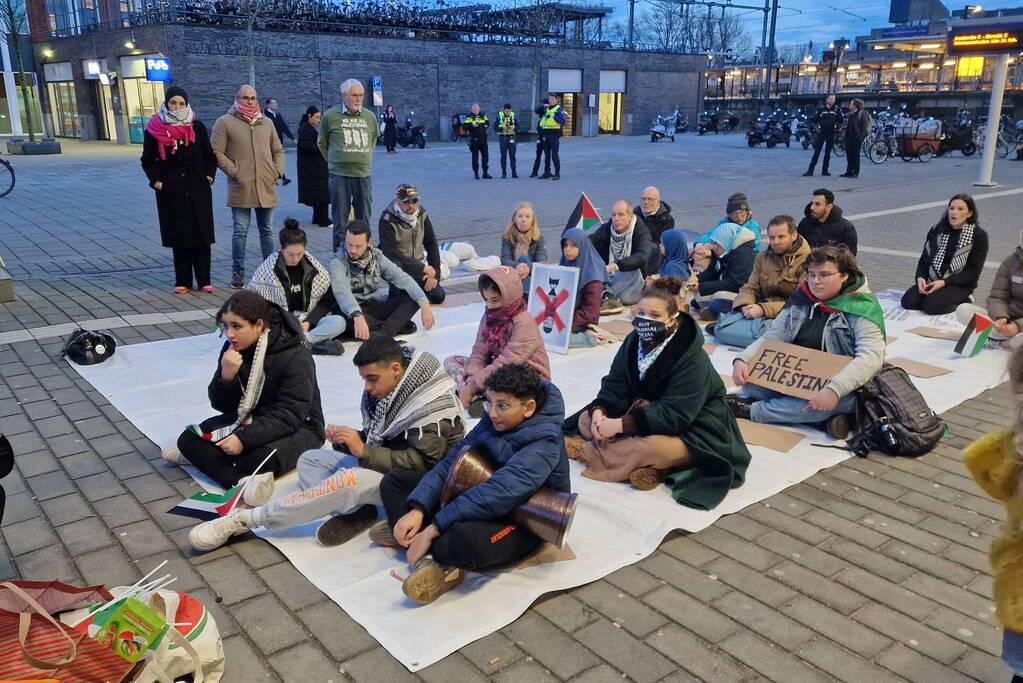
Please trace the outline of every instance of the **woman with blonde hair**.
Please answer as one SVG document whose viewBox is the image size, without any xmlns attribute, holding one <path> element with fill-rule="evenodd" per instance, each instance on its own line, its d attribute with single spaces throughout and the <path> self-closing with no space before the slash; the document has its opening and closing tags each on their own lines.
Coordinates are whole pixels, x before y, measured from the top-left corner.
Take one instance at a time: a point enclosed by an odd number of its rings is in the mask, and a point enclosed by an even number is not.
<svg viewBox="0 0 1023 683">
<path fill-rule="evenodd" d="M 548 253 L 532 204 L 525 202 L 516 205 L 502 240 L 501 265 L 516 269 L 523 282 L 523 291 L 528 295 L 530 279 L 533 263 L 548 263 Z"/>
</svg>

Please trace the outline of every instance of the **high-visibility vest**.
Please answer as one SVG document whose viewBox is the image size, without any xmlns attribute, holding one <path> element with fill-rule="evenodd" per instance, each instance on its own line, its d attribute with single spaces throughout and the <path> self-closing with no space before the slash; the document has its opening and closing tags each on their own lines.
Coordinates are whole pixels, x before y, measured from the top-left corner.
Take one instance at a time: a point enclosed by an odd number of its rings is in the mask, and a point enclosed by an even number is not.
<svg viewBox="0 0 1023 683">
<path fill-rule="evenodd" d="M 563 108 L 558 103 L 552 106 L 548 106 L 544 114 L 541 118 L 539 124 L 542 129 L 551 130 L 561 129 L 561 124 L 558 123 L 555 117 L 559 109 Z"/>
<path fill-rule="evenodd" d="M 499 135 L 515 135 L 515 129 L 516 117 L 514 112 L 512 112 L 507 115 L 506 116 L 503 110 L 498 112 L 498 117 Z M 510 124 L 509 128 L 505 127 Z"/>
<path fill-rule="evenodd" d="M 488 123 L 488 119 L 486 115 L 481 112 L 481 113 L 477 115 L 470 114 L 465 118 L 465 123 L 470 125 L 475 124 L 483 125 L 485 127 Z"/>
</svg>

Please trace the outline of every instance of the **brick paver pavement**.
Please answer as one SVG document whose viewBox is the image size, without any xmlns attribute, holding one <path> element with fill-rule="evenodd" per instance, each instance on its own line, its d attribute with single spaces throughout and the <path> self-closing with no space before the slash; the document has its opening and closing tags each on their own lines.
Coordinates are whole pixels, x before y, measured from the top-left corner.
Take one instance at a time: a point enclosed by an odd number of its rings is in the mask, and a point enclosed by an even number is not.
<svg viewBox="0 0 1023 683">
<path fill-rule="evenodd" d="M 180 590 L 191 591 L 211 608 L 224 635 L 229 681 L 455 680 L 692 681 L 1004 681 L 1010 676 L 999 660 L 1000 632 L 994 617 L 986 552 L 1002 517 L 1001 507 L 982 495 L 962 467 L 959 450 L 972 439 L 1012 421 L 1011 403 L 1004 385 L 965 402 L 944 416 L 953 433 L 935 452 L 915 461 L 878 456 L 849 460 L 695 534 L 671 534 L 651 556 L 592 584 L 543 598 L 514 623 L 412 676 L 334 603 L 321 594 L 273 546 L 249 535 L 204 556 L 187 549 L 188 520 L 165 511 L 196 487 L 182 470 L 160 466 L 159 450 L 56 355 L 72 321 L 110 329 L 122 344 L 204 333 L 227 290 L 208 295 L 173 296 L 169 255 L 159 244 L 151 196 L 137 165 L 138 148 L 69 143 L 61 158 L 13 159 L 20 179 L 14 193 L 0 201 L 0 254 L 16 278 L 20 301 L 0 307 L 0 432 L 7 434 L 17 453 L 17 470 L 3 482 L 9 495 L 0 548 L 0 575 L 110 584 L 130 583 L 164 559 Z M 403 179 L 417 183 L 443 239 L 468 238 L 483 252 L 493 251 L 515 201 L 534 201 L 550 244 L 581 189 L 604 207 L 620 196 L 636 197 L 645 184 L 658 184 L 683 228 L 706 228 L 718 219 L 728 192 L 745 189 L 762 224 L 774 213 L 799 213 L 813 187 L 830 185 L 847 214 L 856 215 L 946 199 L 976 177 L 975 158 L 865 167 L 859 181 L 797 177 L 807 160 L 801 150 L 747 150 L 739 137 L 688 138 L 652 146 L 642 138 L 565 142 L 563 181 L 467 181 L 468 156 L 461 145 L 440 145 L 376 159 L 376 207 Z M 931 207 L 858 220 L 863 263 L 874 287 L 908 286 L 923 235 L 942 209 Z M 983 224 L 991 233 L 991 261 L 999 261 L 1018 240 L 1017 196 L 1001 195 L 980 201 Z M 229 276 L 229 217 L 218 182 L 214 284 L 223 288 Z M 1000 161 L 995 176 L 1012 188 L 1023 185 L 1023 166 Z M 278 220 L 289 213 L 307 219 L 310 210 L 294 205 L 294 184 L 283 190 Z M 329 243 L 328 231 L 313 229 L 312 248 L 322 255 Z M 249 270 L 258 260 L 254 236 L 250 239 Z M 988 268 L 979 293 L 985 297 L 994 269 Z"/>
</svg>

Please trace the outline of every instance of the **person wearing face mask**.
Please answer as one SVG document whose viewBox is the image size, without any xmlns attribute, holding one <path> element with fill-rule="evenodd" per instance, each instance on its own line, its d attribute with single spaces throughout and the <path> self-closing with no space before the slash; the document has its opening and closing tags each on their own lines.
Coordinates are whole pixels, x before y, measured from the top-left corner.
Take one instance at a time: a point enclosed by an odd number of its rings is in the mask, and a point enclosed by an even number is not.
<svg viewBox="0 0 1023 683">
<path fill-rule="evenodd" d="M 164 102 L 146 125 L 141 165 L 155 193 L 162 245 L 172 249 L 175 273 L 175 294 L 184 294 L 195 284 L 205 293 L 212 293 L 211 276 L 211 246 L 215 241 L 211 186 L 216 174 L 217 164 L 206 127 L 199 121 L 189 105 L 187 91 L 177 86 L 167 88 Z"/>
<path fill-rule="evenodd" d="M 907 310 L 920 310 L 929 315 L 940 315 L 952 312 L 960 305 L 967 302 L 976 288 L 988 253 L 988 235 L 980 226 L 974 199 L 968 194 L 956 194 L 950 200 L 941 220 L 928 233 L 916 270 L 916 283 L 904 293 L 901 304 Z"/>
<path fill-rule="evenodd" d="M 324 267 L 307 250 L 307 237 L 296 219 L 288 217 L 284 222 L 284 228 L 279 232 L 280 249 L 272 254 L 257 268 L 247 287 L 297 317 L 312 353 L 326 355 L 342 355 L 345 349 L 338 338 L 346 329 L 346 319 L 334 313 L 336 306 L 331 290 L 330 276 Z"/>
<path fill-rule="evenodd" d="M 321 447 L 325 437 L 323 417 L 313 358 L 303 342 L 304 334 L 296 319 L 255 292 L 244 290 L 235 293 L 224 303 L 216 317 L 227 339 L 219 354 L 218 365 L 208 389 L 211 406 L 221 414 L 184 429 L 175 446 L 164 449 L 162 458 L 174 464 L 191 464 L 225 488 L 232 488 L 246 478 L 243 501 L 253 506 L 267 503 L 273 491 L 273 476 L 291 472 L 303 451 Z"/>
<path fill-rule="evenodd" d="M 815 248 L 807 259 L 807 279 L 789 299 L 768 330 L 733 361 L 733 379 L 743 395 L 730 394 L 727 399 L 736 417 L 763 423 L 817 424 L 835 439 L 845 439 L 850 431 L 850 416 L 856 412 L 855 390 L 867 383 L 881 368 L 884 361 L 886 338 L 883 312 L 875 296 L 866 291 L 864 276 L 851 252 L 843 246 Z M 768 338 L 829 353 L 853 357 L 852 361 L 840 371 L 810 401 L 781 394 L 772 390 L 749 383 L 750 367 L 762 344 Z"/>
<path fill-rule="evenodd" d="M 523 280 L 522 284 L 523 290 L 527 297 L 531 280 L 532 267 L 534 263 L 548 263 L 547 248 L 536 217 L 532 204 L 524 202 L 516 206 L 503 236 L 501 250 L 501 265 L 513 268 Z"/>
<path fill-rule="evenodd" d="M 692 317 L 680 314 L 678 305 L 683 283 L 677 278 L 660 278 L 645 288 L 634 310 L 633 329 L 620 347 L 594 401 L 566 421 L 566 432 L 578 432 L 580 436 L 566 439 L 569 455 L 586 466 L 582 476 L 603 481 L 628 481 L 641 490 L 650 490 L 665 481 L 677 503 L 699 509 L 713 509 L 723 500 L 729 490 L 742 485 L 750 457 L 735 420 L 726 403 L 724 384 L 703 348 L 703 336 Z"/>
<path fill-rule="evenodd" d="M 481 417 L 484 386 L 487 378 L 500 367 L 512 363 L 525 363 L 534 369 L 543 380 L 550 381 L 549 359 L 537 325 L 527 309 L 522 290 L 522 281 L 517 272 L 505 265 L 482 274 L 478 280 L 478 288 L 486 307 L 469 356 L 449 356 L 444 361 L 444 367 L 456 383 L 459 398 L 473 418 Z"/>
<path fill-rule="evenodd" d="M 397 186 L 396 198 L 381 214 L 378 226 L 379 248 L 386 256 L 420 284 L 431 304 L 438 305 L 444 302 L 447 294 L 440 284 L 441 263 L 438 244 L 430 218 L 420 201 L 420 196 L 416 187 L 408 182 Z"/>
</svg>

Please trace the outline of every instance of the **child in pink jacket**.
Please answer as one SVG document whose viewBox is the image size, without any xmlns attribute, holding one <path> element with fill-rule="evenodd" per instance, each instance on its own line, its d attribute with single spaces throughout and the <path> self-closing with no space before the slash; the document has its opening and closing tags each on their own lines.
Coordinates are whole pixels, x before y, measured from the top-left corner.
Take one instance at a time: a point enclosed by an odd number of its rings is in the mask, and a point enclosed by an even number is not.
<svg viewBox="0 0 1023 683">
<path fill-rule="evenodd" d="M 470 356 L 450 356 L 444 360 L 445 369 L 456 383 L 460 400 L 469 409 L 470 417 L 482 416 L 482 394 L 485 381 L 496 368 L 511 363 L 529 364 L 546 382 L 550 380 L 549 360 L 536 323 L 528 312 L 523 297 L 522 281 L 516 270 L 503 265 L 483 274 L 478 279 L 478 288 L 486 306 Z"/>
</svg>

